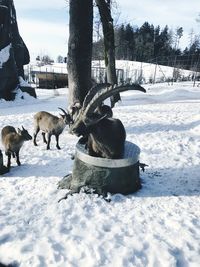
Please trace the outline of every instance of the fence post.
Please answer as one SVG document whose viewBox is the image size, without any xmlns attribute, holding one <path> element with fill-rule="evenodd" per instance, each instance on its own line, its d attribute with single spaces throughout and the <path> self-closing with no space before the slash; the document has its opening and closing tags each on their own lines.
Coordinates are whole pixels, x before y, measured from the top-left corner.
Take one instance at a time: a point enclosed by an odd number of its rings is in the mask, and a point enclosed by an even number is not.
<svg viewBox="0 0 200 267">
<path fill-rule="evenodd" d="M 173 85 L 174 81 L 175 69 L 177 58 L 177 56 L 175 56 L 174 63 L 173 72 L 172 77 L 172 81 L 171 85 Z"/>
<path fill-rule="evenodd" d="M 47 88 L 47 67 L 46 70 L 46 80 L 45 85 L 46 83 L 46 90 Z"/>
<path fill-rule="evenodd" d="M 199 54 L 198 56 L 198 60 L 197 61 L 195 74 L 194 78 L 193 87 L 195 87 L 196 79 L 196 77 L 198 72 L 199 58 Z"/>
<path fill-rule="evenodd" d="M 141 62 L 140 69 L 140 75 L 139 80 L 139 84 L 142 84 L 143 70 L 143 62 Z"/>
<path fill-rule="evenodd" d="M 153 85 L 154 84 L 155 84 L 156 77 L 157 67 L 157 61 L 156 63 L 154 73 Z"/>
</svg>

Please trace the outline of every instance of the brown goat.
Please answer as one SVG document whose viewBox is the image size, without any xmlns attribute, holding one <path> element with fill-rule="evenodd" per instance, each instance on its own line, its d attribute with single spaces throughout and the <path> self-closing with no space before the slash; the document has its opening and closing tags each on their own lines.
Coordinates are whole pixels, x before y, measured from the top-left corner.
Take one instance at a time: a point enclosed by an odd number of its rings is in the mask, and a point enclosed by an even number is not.
<svg viewBox="0 0 200 267">
<path fill-rule="evenodd" d="M 72 120 L 70 115 L 64 110 L 60 108 L 63 112 L 65 114 L 62 114 L 60 118 L 52 114 L 45 111 L 41 111 L 36 113 L 34 116 L 34 139 L 33 141 L 35 146 L 37 146 L 36 139 L 37 135 L 40 130 L 42 131 L 43 140 L 47 145 L 47 150 L 50 149 L 50 143 L 52 134 L 53 135 L 55 135 L 56 139 L 56 145 L 57 149 L 60 149 L 59 142 L 59 136 L 63 131 L 66 126 L 66 125 L 70 124 Z M 45 135 L 45 134 L 47 134 L 47 141 Z"/>
<path fill-rule="evenodd" d="M 1 134 L 2 143 L 5 149 L 5 154 L 7 155 L 8 159 L 7 164 L 7 168 L 10 169 L 11 163 L 11 155 L 15 158 L 18 166 L 21 165 L 19 158 L 19 152 L 24 142 L 24 141 L 28 141 L 32 139 L 31 135 L 30 135 L 26 129 L 22 126 L 22 130 L 21 131 L 18 127 L 18 133 L 13 126 L 6 126 L 2 129 Z"/>
</svg>

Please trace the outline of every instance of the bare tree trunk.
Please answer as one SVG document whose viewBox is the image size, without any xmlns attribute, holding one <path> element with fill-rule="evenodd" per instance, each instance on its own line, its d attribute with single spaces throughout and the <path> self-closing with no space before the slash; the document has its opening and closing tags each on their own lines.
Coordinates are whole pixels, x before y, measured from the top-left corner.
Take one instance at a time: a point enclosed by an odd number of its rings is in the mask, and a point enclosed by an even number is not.
<svg viewBox="0 0 200 267">
<path fill-rule="evenodd" d="M 110 0 L 95 0 L 99 10 L 100 15 L 103 28 L 104 39 L 105 55 L 105 62 L 107 77 L 107 81 L 112 84 L 117 84 L 117 80 L 115 62 L 115 50 L 114 33 L 113 20 L 111 14 L 110 4 Z M 117 95 L 111 97 L 111 106 L 113 107 L 115 103 L 121 99 L 119 94 L 115 94 Z"/>
<path fill-rule="evenodd" d="M 68 44 L 68 61 L 67 65 L 68 69 L 69 93 L 69 105 L 76 101 L 83 102 L 84 98 L 91 86 L 91 71 L 92 49 L 92 40 L 93 18 L 93 0 L 85 0 L 83 5 L 83 0 L 70 0 L 70 15 L 69 30 L 70 34 Z"/>
</svg>

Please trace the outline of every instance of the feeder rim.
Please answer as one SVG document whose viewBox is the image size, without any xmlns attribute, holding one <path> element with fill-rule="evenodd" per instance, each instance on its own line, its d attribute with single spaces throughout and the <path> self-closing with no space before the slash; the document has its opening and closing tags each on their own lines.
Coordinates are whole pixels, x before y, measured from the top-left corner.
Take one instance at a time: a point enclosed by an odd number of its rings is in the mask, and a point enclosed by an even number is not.
<svg viewBox="0 0 200 267">
<path fill-rule="evenodd" d="M 124 157 L 121 159 L 111 159 L 89 156 L 83 144 L 77 143 L 76 146 L 76 157 L 80 160 L 88 164 L 100 167 L 109 168 L 118 168 L 131 166 L 135 164 L 139 161 L 140 149 L 139 147 L 131 142 L 127 141 L 125 141 L 125 150 Z"/>
</svg>

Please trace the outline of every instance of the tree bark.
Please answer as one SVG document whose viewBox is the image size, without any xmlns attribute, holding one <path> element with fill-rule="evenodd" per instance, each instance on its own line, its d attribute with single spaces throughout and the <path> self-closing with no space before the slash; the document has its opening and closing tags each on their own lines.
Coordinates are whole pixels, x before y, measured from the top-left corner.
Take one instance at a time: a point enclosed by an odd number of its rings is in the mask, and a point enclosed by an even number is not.
<svg viewBox="0 0 200 267">
<path fill-rule="evenodd" d="M 112 84 L 117 84 L 117 80 L 115 62 L 115 48 L 114 33 L 113 20 L 111 15 L 110 0 L 95 0 L 98 7 L 102 24 L 104 37 L 105 60 L 106 71 L 107 75 L 107 82 L 111 83 Z M 111 107 L 114 107 L 114 104 L 121 99 L 119 94 L 115 94 L 117 95 L 111 97 Z"/>
<path fill-rule="evenodd" d="M 77 101 L 81 103 L 83 102 L 84 98 L 91 86 L 91 72 L 92 50 L 92 41 L 93 19 L 93 0 L 85 0 L 83 5 L 83 0 L 70 0 L 70 10 L 69 32 L 70 32 L 68 44 L 68 59 L 67 66 L 68 70 L 69 92 L 69 104 L 72 104 Z"/>
</svg>

